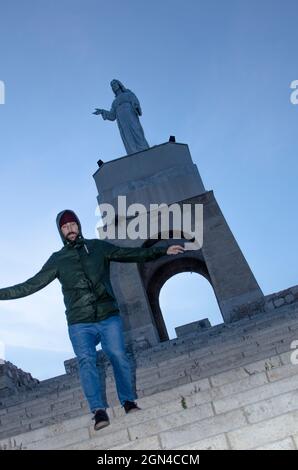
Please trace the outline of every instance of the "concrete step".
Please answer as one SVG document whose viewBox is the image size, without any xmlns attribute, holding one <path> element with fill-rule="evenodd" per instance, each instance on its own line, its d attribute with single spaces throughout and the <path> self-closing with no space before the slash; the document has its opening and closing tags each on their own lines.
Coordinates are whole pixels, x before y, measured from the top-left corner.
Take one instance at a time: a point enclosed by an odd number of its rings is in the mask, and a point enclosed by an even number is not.
<svg viewBox="0 0 298 470">
<path fill-rule="evenodd" d="M 217 349 L 217 354 L 203 350 L 194 352 L 159 363 L 160 367 L 156 366 L 150 368 L 149 373 L 138 373 L 139 378 L 137 386 L 139 398 L 153 394 L 176 386 L 195 381 L 203 377 L 207 377 L 222 370 L 226 370 L 249 363 L 253 358 L 277 355 L 277 346 L 284 342 L 285 335 L 288 333 L 284 347 L 287 351 L 291 339 L 297 337 L 285 327 L 274 334 L 262 335 L 262 339 L 259 344 L 254 341 L 242 341 L 232 348 L 227 344 Z M 88 413 L 88 408 L 79 384 L 76 380 L 76 387 L 71 390 L 63 390 L 53 395 L 33 400 L 1 410 L 0 415 L 0 437 L 8 436 L 27 431 L 68 418 Z M 107 386 L 107 394 L 111 405 L 118 404 L 114 382 L 108 377 Z"/>
<path fill-rule="evenodd" d="M 162 362 L 166 363 L 169 359 L 184 355 L 197 355 L 198 349 L 202 350 L 203 355 L 218 352 L 222 347 L 222 351 L 228 350 L 230 343 L 233 346 L 252 340 L 258 336 L 266 335 L 279 330 L 281 323 L 283 329 L 286 327 L 293 331 L 297 331 L 298 327 L 298 311 L 283 313 L 269 313 L 254 316 L 253 319 L 246 319 L 227 325 L 223 324 L 201 333 L 188 336 L 186 339 L 178 339 L 169 341 L 141 354 L 137 364 L 138 370 L 138 381 L 141 377 L 146 376 L 149 367 L 156 368 L 160 366 Z M 59 377 L 42 381 L 35 390 L 26 392 L 18 396 L 15 395 L 0 401 L 0 415 L 1 409 L 11 405 L 16 405 L 39 397 L 58 396 L 65 391 L 78 387 L 79 382 L 77 377 L 66 374 Z M 108 369 L 108 375 L 111 375 L 111 369 Z"/>
<path fill-rule="evenodd" d="M 166 346 L 162 349 L 152 348 L 152 350 L 146 351 L 141 354 L 137 363 L 139 367 L 162 362 L 184 353 L 199 349 L 203 350 L 207 348 L 216 349 L 227 344 L 232 344 L 244 342 L 254 338 L 265 336 L 279 330 L 281 327 L 285 330 L 294 331 L 298 331 L 298 314 L 294 318 L 272 319 L 264 320 L 260 323 L 262 327 L 254 322 L 253 326 L 248 324 L 244 327 L 236 326 L 223 326 L 215 327 L 208 331 L 199 335 L 189 335 L 186 339 L 180 340 L 172 340 L 166 343 Z"/>
<path fill-rule="evenodd" d="M 94 432 L 89 415 L 85 415 L 64 421 L 64 422 L 21 434 L 0 442 L 0 447 L 39 449 L 97 449 L 120 448 L 167 449 L 185 445 L 203 446 L 228 446 L 231 441 L 225 437 L 231 435 L 234 448 L 238 448 L 243 441 L 248 446 L 253 447 L 247 440 L 248 428 L 259 426 L 257 434 L 261 434 L 261 423 L 268 430 L 264 423 L 278 417 L 282 420 L 282 415 L 296 416 L 298 405 L 297 395 L 298 385 L 297 367 L 290 363 L 290 352 L 225 372 L 140 399 L 139 401 L 142 411 L 126 416 L 118 405 L 110 409 L 111 425 L 99 432 Z M 293 445 L 295 435 L 292 424 L 289 429 L 282 431 L 269 434 L 269 441 L 262 435 L 258 445 L 266 444 L 277 436 L 287 440 L 290 434 Z"/>
</svg>

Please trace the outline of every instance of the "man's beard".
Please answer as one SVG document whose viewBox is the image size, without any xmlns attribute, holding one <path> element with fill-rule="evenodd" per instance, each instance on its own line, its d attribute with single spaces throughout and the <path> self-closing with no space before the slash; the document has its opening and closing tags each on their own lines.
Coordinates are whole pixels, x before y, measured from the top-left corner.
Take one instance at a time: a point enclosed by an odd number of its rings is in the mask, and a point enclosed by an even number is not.
<svg viewBox="0 0 298 470">
<path fill-rule="evenodd" d="M 77 237 L 78 234 L 74 232 L 72 232 L 68 234 L 66 238 L 68 238 L 72 235 L 76 235 Z"/>
</svg>

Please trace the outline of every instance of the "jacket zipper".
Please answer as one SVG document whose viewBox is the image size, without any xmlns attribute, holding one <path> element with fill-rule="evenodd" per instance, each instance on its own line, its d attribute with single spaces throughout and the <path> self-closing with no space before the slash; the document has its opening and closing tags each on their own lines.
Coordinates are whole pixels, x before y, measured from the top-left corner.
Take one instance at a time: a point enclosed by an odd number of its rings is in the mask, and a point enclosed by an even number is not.
<svg viewBox="0 0 298 470">
<path fill-rule="evenodd" d="M 89 278 L 85 270 L 81 255 L 79 251 L 80 248 L 78 248 L 77 251 L 81 266 L 83 272 L 87 281 L 88 287 L 90 291 L 93 295 L 95 300 L 94 301 L 94 315 L 93 317 L 95 322 L 97 318 L 96 299 L 96 293 L 92 282 Z M 84 246 L 84 247 L 87 253 L 89 254 L 88 248 L 87 247 L 85 243 Z"/>
</svg>

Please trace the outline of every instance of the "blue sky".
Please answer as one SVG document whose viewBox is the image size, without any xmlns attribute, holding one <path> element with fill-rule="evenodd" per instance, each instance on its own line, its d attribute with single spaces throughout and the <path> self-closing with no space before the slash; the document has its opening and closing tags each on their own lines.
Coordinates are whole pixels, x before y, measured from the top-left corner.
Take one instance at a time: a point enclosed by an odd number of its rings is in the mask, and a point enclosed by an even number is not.
<svg viewBox="0 0 298 470">
<path fill-rule="evenodd" d="M 150 146 L 165 142 L 174 134 L 178 142 L 187 143 L 207 189 L 212 189 L 229 224 L 265 295 L 297 284 L 297 137 L 298 107 L 290 102 L 290 83 L 298 78 L 297 55 L 298 34 L 297 25 L 298 5 L 295 0 L 161 0 L 142 1 L 62 0 L 56 1 L 0 0 L 0 78 L 6 85 L 6 103 L 0 106 L 1 223 L 0 286 L 4 287 L 24 281 L 38 271 L 50 254 L 60 248 L 61 242 L 55 227 L 55 215 L 65 207 L 73 208 L 81 218 L 84 236 L 95 237 L 96 188 L 92 175 L 96 170 L 99 157 L 106 161 L 125 155 L 124 149 L 115 123 L 105 122 L 91 114 L 94 107 L 110 108 L 113 97 L 109 84 L 112 78 L 118 78 L 139 97 L 143 110 L 142 124 Z M 63 360 L 73 356 L 67 333 L 60 283 L 56 282 L 30 297 L 0 303 L 0 338 L 6 345 L 6 358 L 40 379 L 64 373 Z M 221 320 L 211 287 L 196 274 L 182 274 L 169 280 L 161 292 L 161 304 L 170 335 L 174 336 L 174 326 L 208 316 L 213 324 Z"/>
</svg>

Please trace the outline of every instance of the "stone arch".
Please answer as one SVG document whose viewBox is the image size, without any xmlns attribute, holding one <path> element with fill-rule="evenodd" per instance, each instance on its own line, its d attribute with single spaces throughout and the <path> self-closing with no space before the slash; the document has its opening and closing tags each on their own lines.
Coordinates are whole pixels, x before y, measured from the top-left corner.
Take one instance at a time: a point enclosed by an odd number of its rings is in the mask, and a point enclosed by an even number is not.
<svg viewBox="0 0 298 470">
<path fill-rule="evenodd" d="M 169 338 L 167 330 L 160 306 L 159 301 L 159 294 L 164 284 L 174 275 L 184 272 L 194 272 L 201 275 L 208 280 L 213 290 L 214 291 L 208 269 L 202 255 L 201 250 L 197 250 L 193 251 L 190 251 L 176 257 L 161 258 L 159 262 L 149 266 L 147 263 L 140 265 L 139 270 L 151 309 L 153 322 L 157 330 L 160 341 L 167 341 Z M 158 234 L 158 238 L 147 240 L 144 244 L 145 247 L 151 246 L 156 243 L 161 239 L 161 234 Z M 170 231 L 169 235 L 171 240 L 170 244 L 182 244 L 187 239 L 173 240 L 173 232 Z"/>
</svg>

